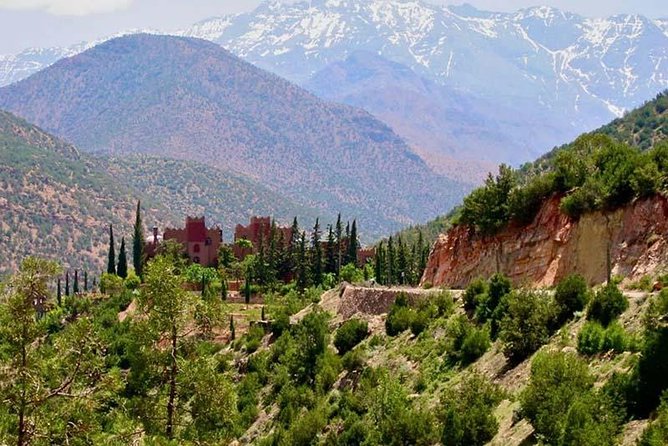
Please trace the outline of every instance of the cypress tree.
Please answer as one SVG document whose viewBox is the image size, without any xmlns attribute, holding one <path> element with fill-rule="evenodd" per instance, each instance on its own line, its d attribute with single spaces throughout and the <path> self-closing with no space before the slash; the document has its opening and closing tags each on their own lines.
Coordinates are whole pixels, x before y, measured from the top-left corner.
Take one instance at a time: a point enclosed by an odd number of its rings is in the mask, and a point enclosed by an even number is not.
<svg viewBox="0 0 668 446">
<path fill-rule="evenodd" d="M 291 240 L 289 241 L 290 245 L 288 249 L 289 255 L 288 253 L 289 271 L 296 277 L 298 270 L 298 263 L 300 243 L 300 237 L 301 233 L 299 227 L 297 217 L 295 217 L 292 224 L 291 229 Z"/>
<path fill-rule="evenodd" d="M 116 274 L 116 259 L 114 239 L 113 232 L 113 227 L 110 223 L 109 228 L 109 249 L 108 260 L 107 273 L 112 274 Z"/>
<path fill-rule="evenodd" d="M 383 269 L 384 263 L 384 243 L 381 241 L 376 250 L 375 260 L 375 279 L 378 284 L 384 284 L 384 273 Z"/>
<path fill-rule="evenodd" d="M 231 334 L 230 337 L 232 341 L 235 340 L 235 328 L 233 316 L 230 316 L 230 330 Z"/>
<path fill-rule="evenodd" d="M 395 283 L 395 255 L 393 238 L 391 236 L 388 241 L 387 253 L 386 268 L 386 284 L 391 285 Z"/>
<path fill-rule="evenodd" d="M 97 280 L 94 276 L 92 283 L 92 289 L 95 290 L 96 290 L 97 286 Z"/>
<path fill-rule="evenodd" d="M 348 245 L 348 253 L 347 257 L 348 259 L 348 263 L 352 263 L 357 267 L 357 252 L 359 244 L 358 241 L 356 220 L 353 220 L 352 226 L 350 232 L 349 240 Z"/>
<path fill-rule="evenodd" d="M 76 295 L 79 293 L 78 274 L 78 270 L 75 269 L 74 273 L 73 290 L 73 294 Z"/>
<path fill-rule="evenodd" d="M 325 272 L 330 273 L 336 273 L 336 267 L 337 263 L 336 254 L 336 243 L 332 226 L 328 224 L 328 234 L 326 248 L 326 261 Z"/>
<path fill-rule="evenodd" d="M 336 237 L 336 255 L 337 259 L 336 266 L 336 276 L 338 277 L 340 272 L 342 260 L 343 240 L 343 231 L 341 217 L 340 212 L 337 217 L 335 239 Z"/>
<path fill-rule="evenodd" d="M 306 234 L 303 230 L 299 243 L 297 266 L 297 285 L 301 290 L 305 289 L 308 285 L 308 278 L 307 273 L 308 269 L 306 263 L 306 259 L 307 255 L 306 250 Z"/>
<path fill-rule="evenodd" d="M 408 262 L 407 253 L 405 245 L 402 240 L 401 236 L 399 234 L 397 241 L 396 264 L 396 280 L 402 285 L 404 285 L 406 281 L 407 268 Z"/>
<path fill-rule="evenodd" d="M 57 284 L 57 302 L 58 306 L 61 306 L 62 302 L 62 296 L 61 283 L 61 279 L 59 276 Z"/>
<path fill-rule="evenodd" d="M 311 241 L 311 275 L 314 285 L 318 286 L 318 285 L 322 284 L 323 279 L 322 262 L 322 247 L 320 241 L 320 230 L 319 219 L 316 219 L 312 234 Z"/>
<path fill-rule="evenodd" d="M 66 296 L 70 296 L 70 288 L 69 275 L 69 271 L 66 271 L 65 284 L 65 294 Z"/>
<path fill-rule="evenodd" d="M 419 257 L 418 266 L 418 272 L 421 276 L 426 268 L 429 246 L 425 247 L 422 231 L 419 231 L 418 242 L 418 253 Z"/>
<path fill-rule="evenodd" d="M 124 239 L 124 236 L 122 239 L 119 255 L 117 267 L 117 275 L 123 279 L 127 278 L 128 272 L 127 257 Z"/>
<path fill-rule="evenodd" d="M 247 306 L 250 302 L 251 294 L 251 288 L 252 274 L 250 270 L 246 272 L 246 274 L 244 288 L 244 293 L 245 303 Z"/>
<path fill-rule="evenodd" d="M 84 271 L 84 292 L 88 292 L 88 275 L 87 271 Z"/>
<path fill-rule="evenodd" d="M 265 308 L 266 307 L 262 306 L 261 311 L 261 320 L 264 321 L 266 320 L 265 313 Z"/>
<path fill-rule="evenodd" d="M 143 269 L 144 255 L 145 239 L 141 214 L 141 202 L 138 200 L 136 211 L 136 217 L 134 226 L 133 243 L 133 265 L 136 273 L 139 278 L 143 278 Z"/>
</svg>

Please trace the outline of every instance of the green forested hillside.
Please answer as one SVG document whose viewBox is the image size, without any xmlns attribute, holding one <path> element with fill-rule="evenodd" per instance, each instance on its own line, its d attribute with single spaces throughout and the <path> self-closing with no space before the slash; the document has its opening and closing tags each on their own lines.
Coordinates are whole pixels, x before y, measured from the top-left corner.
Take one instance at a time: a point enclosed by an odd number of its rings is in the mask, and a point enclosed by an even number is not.
<svg viewBox="0 0 668 446">
<path fill-rule="evenodd" d="M 36 254 L 50 258 L 65 260 L 67 266 L 90 269 L 95 271 L 101 270 L 103 255 L 108 246 L 106 241 L 108 224 L 113 223 L 117 228 L 117 233 L 129 235 L 129 229 L 137 197 L 135 193 L 116 179 L 98 169 L 94 162 L 80 155 L 74 147 L 3 111 L 0 115 L 0 209 L 2 216 L 0 223 L 0 274 L 16 269 L 19 261 L 27 255 Z M 149 203 L 147 209 L 152 218 L 168 219 L 168 212 Z"/>
<path fill-rule="evenodd" d="M 261 215 L 272 215 L 279 224 L 289 225 L 296 215 L 307 227 L 319 216 L 315 210 L 299 205 L 288 198 L 270 190 L 240 174 L 222 170 L 201 163 L 140 155 L 128 155 L 120 157 L 97 157 L 101 167 L 116 178 L 122 178 L 125 183 L 157 203 L 162 203 L 177 215 L 205 215 L 209 224 L 221 225 L 228 241 L 236 224 L 246 224 L 250 217 Z M 163 222 L 145 222 L 150 225 L 157 223 L 164 229 Z M 330 220 L 334 216 L 320 215 Z"/>
</svg>

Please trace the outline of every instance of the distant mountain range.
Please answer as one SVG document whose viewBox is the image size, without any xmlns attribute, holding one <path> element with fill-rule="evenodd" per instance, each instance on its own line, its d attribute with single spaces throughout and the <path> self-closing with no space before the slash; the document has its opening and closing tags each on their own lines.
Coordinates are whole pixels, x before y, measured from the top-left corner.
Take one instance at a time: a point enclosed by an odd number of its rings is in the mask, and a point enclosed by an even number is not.
<svg viewBox="0 0 668 446">
<path fill-rule="evenodd" d="M 334 215 L 339 211 L 351 218 L 357 218 L 367 237 L 371 238 L 442 213 L 458 202 L 468 187 L 435 173 L 388 127 L 364 111 L 324 101 L 292 84 L 243 61 L 211 42 L 191 38 L 142 34 L 113 39 L 68 59 L 64 59 L 24 80 L 0 89 L 0 106 L 29 120 L 89 152 L 106 152 L 121 156 L 138 153 L 193 161 L 242 175 L 287 198 L 286 207 L 296 203 L 325 215 Z"/>
<path fill-rule="evenodd" d="M 587 18 L 548 7 L 527 8 L 513 13 L 496 13 L 477 10 L 471 6 L 438 6 L 419 0 L 316 0 L 286 3 L 267 0 L 252 12 L 205 20 L 177 34 L 215 41 L 241 58 L 310 89 L 322 97 L 361 107 L 385 121 L 430 164 L 452 176 L 462 176 L 462 164 L 478 174 L 497 162 L 521 163 L 611 120 L 668 87 L 668 19 L 653 20 L 637 15 L 619 15 L 607 18 Z M 17 55 L 0 57 L 0 85 L 19 80 L 65 56 L 69 56 L 91 45 L 84 44 L 68 49 L 29 50 Z M 388 64 L 359 56 L 364 53 L 381 56 Z"/>
</svg>

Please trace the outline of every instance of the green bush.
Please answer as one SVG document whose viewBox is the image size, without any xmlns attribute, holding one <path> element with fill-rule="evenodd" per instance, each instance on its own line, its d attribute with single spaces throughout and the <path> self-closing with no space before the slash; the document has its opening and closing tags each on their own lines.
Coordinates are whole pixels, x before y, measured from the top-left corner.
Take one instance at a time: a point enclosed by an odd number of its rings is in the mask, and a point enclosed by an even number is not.
<svg viewBox="0 0 668 446">
<path fill-rule="evenodd" d="M 265 333 L 263 327 L 258 325 L 254 325 L 249 328 L 247 335 L 246 333 L 245 342 L 245 347 L 248 353 L 252 353 L 256 351 L 259 347 L 263 338 Z"/>
<path fill-rule="evenodd" d="M 130 271 L 124 283 L 125 287 L 129 290 L 134 290 L 138 289 L 141 284 L 141 280 L 140 279 L 134 272 L 135 271 Z"/>
<path fill-rule="evenodd" d="M 476 361 L 479 358 L 488 350 L 491 344 L 490 335 L 488 326 L 482 327 L 475 327 L 471 330 L 468 333 L 463 340 L 461 347 L 461 359 L 464 364 L 469 364 Z"/>
<path fill-rule="evenodd" d="M 399 293 L 396 298 L 389 312 L 385 323 L 386 333 L 390 336 L 395 336 L 410 328 L 416 313 L 408 307 L 408 296 L 404 293 Z"/>
<path fill-rule="evenodd" d="M 630 342 L 627 334 L 623 327 L 616 321 L 610 324 L 606 329 L 602 347 L 604 351 L 613 351 L 616 353 L 621 353 L 627 350 Z"/>
<path fill-rule="evenodd" d="M 437 311 L 437 316 L 440 317 L 446 316 L 452 313 L 454 309 L 454 300 L 452 294 L 448 291 L 442 291 L 432 297 L 432 301 L 436 307 Z"/>
<path fill-rule="evenodd" d="M 604 326 L 607 326 L 627 309 L 629 304 L 628 300 L 614 283 L 609 283 L 597 292 L 590 303 L 587 313 L 587 319 L 597 321 Z"/>
<path fill-rule="evenodd" d="M 568 425 L 568 411 L 580 397 L 590 392 L 593 387 L 594 380 L 590 375 L 587 365 L 574 354 L 540 352 L 531 364 L 531 371 L 529 383 L 520 396 L 522 413 L 531 423 L 536 433 L 548 443 L 558 445 L 562 439 Z"/>
<path fill-rule="evenodd" d="M 358 283 L 364 281 L 364 274 L 362 270 L 356 267 L 353 263 L 349 263 L 342 267 L 340 271 L 340 280 L 351 283 Z"/>
<path fill-rule="evenodd" d="M 592 321 L 587 321 L 578 334 L 578 343 L 577 348 L 579 353 L 586 355 L 594 355 L 602 351 L 605 335 L 605 330 L 598 322 Z"/>
<path fill-rule="evenodd" d="M 343 355 L 354 348 L 358 344 L 368 336 L 368 322 L 356 319 L 350 319 L 342 324 L 337 331 L 334 338 L 334 344 L 340 354 Z"/>
<path fill-rule="evenodd" d="M 507 312 L 501 321 L 499 338 L 502 343 L 503 352 L 512 361 L 521 361 L 537 350 L 549 340 L 550 332 L 550 327 L 554 318 L 554 308 L 551 300 L 547 295 L 527 290 L 512 292 L 506 300 Z"/>
<path fill-rule="evenodd" d="M 349 371 L 349 372 L 362 370 L 366 363 L 366 356 L 364 350 L 359 348 L 347 352 L 342 358 L 342 362 L 343 368 Z"/>
<path fill-rule="evenodd" d="M 487 283 L 483 278 L 478 278 L 473 280 L 466 289 L 463 295 L 464 307 L 466 311 L 471 311 L 475 310 L 477 303 L 477 299 L 479 295 L 487 294 Z"/>
<path fill-rule="evenodd" d="M 498 388 L 481 375 L 477 374 L 472 374 L 465 377 L 463 381 L 457 388 L 448 390 L 441 399 L 442 410 L 439 416 L 442 423 L 442 429 L 441 441 L 444 446 L 474 446 L 483 445 L 490 441 L 496 434 L 498 430 L 498 421 L 494 415 L 494 411 L 502 398 L 502 394 Z"/>
<path fill-rule="evenodd" d="M 584 277 L 576 274 L 568 276 L 559 282 L 556 288 L 554 297 L 557 308 L 558 320 L 560 324 L 571 318 L 575 312 L 582 311 L 586 306 L 589 299 L 589 289 Z"/>
<path fill-rule="evenodd" d="M 121 292 L 124 288 L 123 279 L 116 275 L 115 274 L 103 273 L 100 278 L 100 288 L 101 292 L 110 295 L 115 295 Z"/>
<path fill-rule="evenodd" d="M 411 331 L 415 337 L 420 334 L 428 327 L 430 319 L 429 311 L 417 311 L 413 316 L 410 326 Z"/>
</svg>

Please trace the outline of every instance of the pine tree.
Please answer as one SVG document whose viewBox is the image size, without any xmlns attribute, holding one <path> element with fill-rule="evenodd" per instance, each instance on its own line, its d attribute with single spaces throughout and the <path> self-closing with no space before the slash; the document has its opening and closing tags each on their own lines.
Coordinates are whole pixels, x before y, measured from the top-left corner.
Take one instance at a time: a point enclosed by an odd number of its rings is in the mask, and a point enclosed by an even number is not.
<svg viewBox="0 0 668 446">
<path fill-rule="evenodd" d="M 299 252 L 301 237 L 300 239 L 301 234 L 298 222 L 297 217 L 295 217 L 292 224 L 291 229 L 291 239 L 289 243 L 288 252 L 288 256 L 289 270 L 292 275 L 296 278 L 298 271 L 298 264 Z"/>
<path fill-rule="evenodd" d="M 133 244 L 133 265 L 136 273 L 139 278 L 143 278 L 143 269 L 144 255 L 145 239 L 141 214 L 141 202 L 137 201 L 136 216 L 134 227 Z"/>
<path fill-rule="evenodd" d="M 351 263 L 357 266 L 357 252 L 359 244 L 358 241 L 356 220 L 353 220 L 348 243 L 348 253 L 347 257 L 348 263 Z"/>
<path fill-rule="evenodd" d="M 341 217 L 340 212 L 337 217 L 335 239 L 336 237 L 336 255 L 337 259 L 336 268 L 336 276 L 339 276 L 342 263 L 343 238 L 343 231 Z"/>
<path fill-rule="evenodd" d="M 297 263 L 296 268 L 297 280 L 297 284 L 298 288 L 302 290 L 307 288 L 309 282 L 308 277 L 307 259 L 306 240 L 306 235 L 305 231 L 303 231 L 300 238 L 299 245 Z"/>
<path fill-rule="evenodd" d="M 66 271 L 65 282 L 65 296 L 70 296 L 70 286 L 69 275 L 69 271 Z"/>
<path fill-rule="evenodd" d="M 400 285 L 405 285 L 406 281 L 407 268 L 408 264 L 408 257 L 405 245 L 402 240 L 401 236 L 399 235 L 397 240 L 396 267 L 396 279 Z"/>
<path fill-rule="evenodd" d="M 127 256 L 126 251 L 124 237 L 122 239 L 119 255 L 117 266 L 117 275 L 123 279 L 127 278 L 128 274 Z"/>
<path fill-rule="evenodd" d="M 113 232 L 113 227 L 110 223 L 109 228 L 109 249 L 108 260 L 107 273 L 112 274 L 116 274 L 116 259 L 114 239 Z"/>
<path fill-rule="evenodd" d="M 79 294 L 78 272 L 79 271 L 75 269 L 74 273 L 73 290 L 73 294 L 75 295 Z"/>
<path fill-rule="evenodd" d="M 395 255 L 393 238 L 391 236 L 388 241 L 387 253 L 386 268 L 386 285 L 393 285 L 395 282 L 395 276 L 396 272 L 395 269 Z"/>
<path fill-rule="evenodd" d="M 332 226 L 328 224 L 328 234 L 326 248 L 326 260 L 325 273 L 336 273 L 337 258 L 336 251 L 336 243 Z"/>
<path fill-rule="evenodd" d="M 58 306 L 61 306 L 62 304 L 62 296 L 61 283 L 61 279 L 59 276 L 57 284 L 57 302 Z"/>
<path fill-rule="evenodd" d="M 384 243 L 381 241 L 376 250 L 375 260 L 375 277 L 376 283 L 380 284 L 384 284 Z"/>
<path fill-rule="evenodd" d="M 311 265 L 311 278 L 316 286 L 321 285 L 323 280 L 322 261 L 322 247 L 320 241 L 320 230 L 319 219 L 316 219 L 311 238 L 311 257 L 310 261 Z"/>
<path fill-rule="evenodd" d="M 428 255 L 429 247 L 425 246 L 422 231 L 419 231 L 418 242 L 418 253 L 419 257 L 418 266 L 418 274 L 421 275 L 423 274 L 426 267 Z"/>
</svg>

